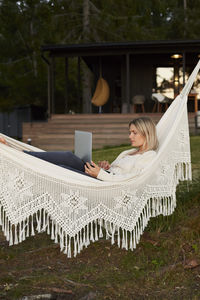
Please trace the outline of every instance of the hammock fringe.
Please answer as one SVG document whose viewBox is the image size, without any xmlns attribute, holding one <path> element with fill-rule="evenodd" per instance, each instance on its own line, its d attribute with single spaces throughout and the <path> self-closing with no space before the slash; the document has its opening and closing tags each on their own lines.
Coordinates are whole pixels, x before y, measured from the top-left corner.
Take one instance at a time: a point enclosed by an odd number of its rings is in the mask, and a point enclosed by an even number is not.
<svg viewBox="0 0 200 300">
<path fill-rule="evenodd" d="M 16 245 L 22 242 L 31 235 L 31 236 L 35 236 L 35 230 L 38 232 L 46 232 L 54 242 L 60 244 L 60 251 L 67 255 L 68 258 L 75 257 L 82 251 L 84 247 L 87 248 L 90 243 L 97 241 L 105 235 L 106 239 L 110 239 L 112 245 L 116 243 L 119 248 L 133 251 L 138 243 L 151 217 L 155 217 L 161 214 L 165 216 L 172 214 L 176 206 L 176 198 L 174 193 L 174 195 L 162 197 L 163 196 L 150 198 L 147 202 L 134 227 L 132 230 L 121 227 L 114 223 L 102 218 L 97 218 L 79 230 L 79 232 L 73 236 L 70 236 L 59 224 L 54 222 L 50 215 L 43 209 L 39 209 L 36 213 L 21 221 L 16 224 L 12 224 L 0 202 L 0 226 L 9 244 L 9 246 Z M 189 174 L 188 171 L 184 173 L 182 164 L 177 170 L 177 175 Z"/>
<path fill-rule="evenodd" d="M 85 246 L 86 249 L 90 243 L 97 241 L 105 235 L 106 239 L 110 239 L 112 245 L 117 242 L 118 247 L 127 250 L 129 249 L 133 251 L 138 243 L 151 217 L 155 217 L 161 214 L 165 216 L 172 214 L 174 212 L 176 205 L 176 196 L 175 194 L 176 186 L 180 181 L 192 179 L 191 172 L 191 162 L 181 162 L 176 164 L 175 168 L 174 179 L 175 184 L 170 195 L 161 196 L 162 192 L 156 192 L 155 186 L 150 192 L 154 192 L 154 196 L 150 197 L 147 201 L 137 219 L 133 228 L 128 228 L 122 225 L 120 227 L 117 222 L 111 221 L 107 218 L 102 217 L 94 219 L 84 226 L 82 228 L 79 222 L 80 229 L 75 235 L 71 234 L 65 230 L 63 226 L 56 222 L 54 218 L 43 208 L 38 209 L 36 212 L 25 218 L 17 223 L 12 224 L 8 215 L 7 215 L 3 205 L 0 200 L 0 226 L 10 246 L 20 243 L 30 236 L 34 236 L 36 231 L 37 233 L 46 232 L 54 242 L 60 244 L 60 250 L 69 257 L 72 257 L 72 251 L 75 258 Z M 96 211 L 99 215 L 103 215 L 100 208 Z M 0 199 L 4 200 L 3 195 Z"/>
</svg>

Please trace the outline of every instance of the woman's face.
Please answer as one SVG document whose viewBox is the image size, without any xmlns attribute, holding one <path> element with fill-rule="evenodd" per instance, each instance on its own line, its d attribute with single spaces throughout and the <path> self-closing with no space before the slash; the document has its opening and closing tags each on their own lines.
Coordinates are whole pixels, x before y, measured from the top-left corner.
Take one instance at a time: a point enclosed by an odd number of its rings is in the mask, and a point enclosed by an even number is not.
<svg viewBox="0 0 200 300">
<path fill-rule="evenodd" d="M 140 150 L 144 150 L 143 148 L 145 141 L 145 137 L 139 133 L 139 132 L 134 124 L 131 124 L 129 130 L 130 134 L 129 132 L 129 138 L 131 142 L 131 145 L 134 147 L 136 147 L 140 149 Z"/>
</svg>

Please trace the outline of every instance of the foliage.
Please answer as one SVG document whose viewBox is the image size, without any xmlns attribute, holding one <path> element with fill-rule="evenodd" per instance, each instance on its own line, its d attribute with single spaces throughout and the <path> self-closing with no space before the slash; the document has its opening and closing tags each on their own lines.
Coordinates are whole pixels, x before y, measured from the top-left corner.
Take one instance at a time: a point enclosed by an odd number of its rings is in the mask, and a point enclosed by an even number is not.
<svg viewBox="0 0 200 300">
<path fill-rule="evenodd" d="M 17 105 L 30 104 L 39 104 L 45 106 L 47 102 L 47 66 L 41 58 L 40 47 L 45 44 L 67 44 L 87 42 L 128 41 L 148 40 L 181 39 L 185 38 L 190 39 L 199 38 L 199 22 L 200 0 L 194 0 L 188 1 L 184 0 L 170 0 L 166 1 L 160 0 L 112 0 L 108 1 L 104 0 L 100 1 L 94 0 L 62 0 L 58 1 L 52 0 L 25 0 L 21 1 L 11 0 L 0 0 L 0 110 L 8 110 Z M 72 73 L 69 74 L 69 83 L 71 99 L 68 99 L 73 106 L 76 101 L 77 96 L 77 77 L 75 74 L 76 64 L 72 63 Z M 60 88 L 64 86 L 64 79 L 60 76 L 56 85 L 56 92 L 58 95 L 58 101 L 65 101 Z M 88 15 L 85 15 L 84 6 L 88 6 Z"/>
</svg>

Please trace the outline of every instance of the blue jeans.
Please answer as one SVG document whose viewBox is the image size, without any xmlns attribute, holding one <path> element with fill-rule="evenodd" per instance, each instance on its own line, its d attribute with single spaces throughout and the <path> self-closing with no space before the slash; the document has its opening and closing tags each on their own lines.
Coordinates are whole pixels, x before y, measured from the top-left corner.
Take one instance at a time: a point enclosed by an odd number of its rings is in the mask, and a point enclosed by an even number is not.
<svg viewBox="0 0 200 300">
<path fill-rule="evenodd" d="M 85 164 L 83 161 L 71 152 L 69 151 L 53 151 L 43 152 L 27 151 L 23 151 L 28 154 L 36 157 L 46 161 L 65 168 L 79 173 L 88 176 L 92 177 L 91 176 L 85 173 L 85 167 L 84 169 Z"/>
</svg>

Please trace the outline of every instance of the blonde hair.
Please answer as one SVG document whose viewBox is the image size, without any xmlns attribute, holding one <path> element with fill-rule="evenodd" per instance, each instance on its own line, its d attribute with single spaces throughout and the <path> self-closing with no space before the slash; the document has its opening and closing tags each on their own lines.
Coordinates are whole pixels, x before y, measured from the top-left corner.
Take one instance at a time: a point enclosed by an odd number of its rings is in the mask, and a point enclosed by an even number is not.
<svg viewBox="0 0 200 300">
<path fill-rule="evenodd" d="M 154 123 L 150 118 L 146 117 L 141 117 L 134 119 L 129 123 L 129 128 L 132 124 L 133 125 L 136 127 L 140 134 L 144 136 L 145 137 L 145 141 L 144 145 L 145 151 L 152 150 L 156 150 L 158 147 L 158 140 L 156 131 L 156 127 Z"/>
</svg>

